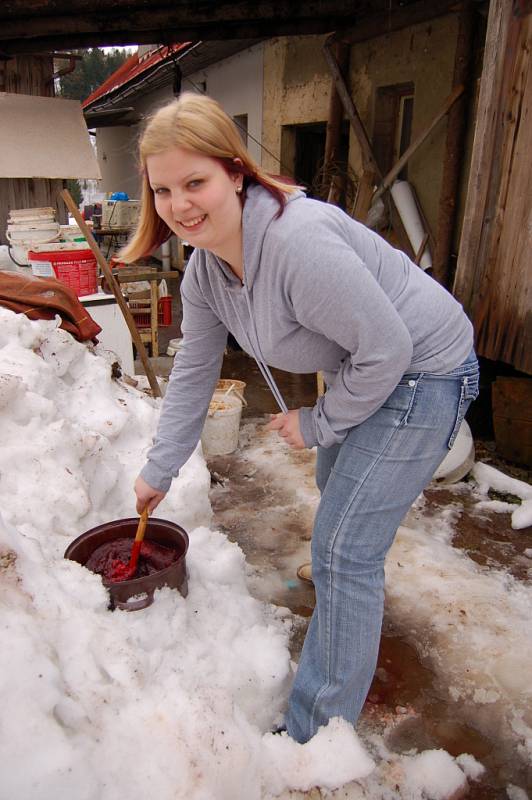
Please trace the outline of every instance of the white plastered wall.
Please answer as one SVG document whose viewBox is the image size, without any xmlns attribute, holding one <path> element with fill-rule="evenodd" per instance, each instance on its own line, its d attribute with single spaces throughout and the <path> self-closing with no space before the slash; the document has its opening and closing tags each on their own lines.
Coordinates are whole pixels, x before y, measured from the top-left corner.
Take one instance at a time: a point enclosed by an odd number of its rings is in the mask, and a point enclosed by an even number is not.
<svg viewBox="0 0 532 800">
<path fill-rule="evenodd" d="M 246 114 L 248 118 L 248 149 L 255 160 L 260 164 L 262 163 L 261 150 L 260 146 L 262 127 L 263 71 L 263 45 L 260 43 L 193 74 L 183 80 L 182 90 L 204 90 L 203 84 L 205 84 L 205 92 L 220 103 L 226 112 L 232 117 Z"/>
<path fill-rule="evenodd" d="M 257 162 L 261 163 L 261 148 L 254 140 L 261 142 L 263 82 L 263 45 L 261 43 L 184 78 L 181 86 L 184 91 L 196 91 L 206 85 L 206 93 L 218 101 L 230 116 L 248 114 L 248 148 Z M 139 126 L 115 126 L 97 130 L 98 160 L 102 174 L 101 191 L 106 192 L 124 191 L 133 199 L 138 199 L 140 184 L 137 161 L 137 146 Z M 148 92 L 135 99 L 134 106 L 136 111 L 144 116 L 173 99 L 171 84 Z M 124 105 L 130 105 L 130 101 L 125 101 Z"/>
</svg>

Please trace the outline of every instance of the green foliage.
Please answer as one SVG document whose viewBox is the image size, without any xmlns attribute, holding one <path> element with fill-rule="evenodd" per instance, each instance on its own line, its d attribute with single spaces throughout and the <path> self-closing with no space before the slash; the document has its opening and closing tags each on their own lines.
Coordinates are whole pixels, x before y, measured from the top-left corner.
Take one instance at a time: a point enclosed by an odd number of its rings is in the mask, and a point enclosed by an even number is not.
<svg viewBox="0 0 532 800">
<path fill-rule="evenodd" d="M 68 191 L 69 191 L 74 201 L 78 207 L 81 205 L 83 197 L 82 196 L 82 192 L 80 184 L 77 179 L 68 179 L 66 182 Z"/>
<path fill-rule="evenodd" d="M 98 87 L 129 57 L 130 53 L 126 50 L 117 48 L 107 52 L 99 48 L 94 48 L 86 50 L 73 51 L 82 56 L 82 60 L 76 62 L 76 66 L 74 71 L 60 78 L 60 92 L 62 96 L 83 101 Z"/>
</svg>

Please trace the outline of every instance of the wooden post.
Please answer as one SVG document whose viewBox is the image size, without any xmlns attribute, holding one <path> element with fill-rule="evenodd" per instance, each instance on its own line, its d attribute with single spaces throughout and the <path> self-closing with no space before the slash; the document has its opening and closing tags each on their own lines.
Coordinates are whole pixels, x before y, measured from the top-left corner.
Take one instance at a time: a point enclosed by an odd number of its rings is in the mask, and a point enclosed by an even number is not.
<svg viewBox="0 0 532 800">
<path fill-rule="evenodd" d="M 466 127 L 467 110 L 466 93 L 450 109 L 447 124 L 447 133 L 436 237 L 436 248 L 433 258 L 433 277 L 445 286 L 450 284 L 449 266 L 456 216 L 457 198 L 462 161 Z M 460 85 L 467 86 L 469 82 L 472 47 L 474 13 L 471 0 L 464 0 L 459 17 L 459 26 L 454 66 L 453 85 L 456 87 Z"/>
<path fill-rule="evenodd" d="M 150 283 L 150 317 L 151 351 L 153 357 L 159 357 L 158 332 L 158 289 L 156 280 L 152 280 Z"/>
<path fill-rule="evenodd" d="M 356 197 L 352 213 L 353 218 L 361 222 L 365 222 L 367 218 L 371 205 L 375 187 L 375 175 L 373 171 L 364 171 L 359 180 Z"/>
<path fill-rule="evenodd" d="M 328 167 L 337 160 L 341 137 L 341 131 L 344 113 L 344 108 L 336 87 L 335 79 L 332 79 L 326 135 L 323 170 L 324 180 L 322 190 L 326 188 L 325 184 L 329 180 Z M 346 76 L 349 66 L 350 46 L 337 42 L 334 46 L 334 53 L 341 76 Z M 345 187 L 345 176 L 333 175 L 329 189 L 328 202 L 337 203 Z"/>
<path fill-rule="evenodd" d="M 381 179 L 382 175 L 373 155 L 371 144 L 361 119 L 353 101 L 349 93 L 337 62 L 333 54 L 330 49 L 330 45 L 327 41 L 323 48 L 324 55 L 334 80 L 336 86 L 336 90 L 340 98 L 351 125 L 360 144 L 364 171 L 373 172 Z"/>
<path fill-rule="evenodd" d="M 68 190 L 61 191 L 61 196 L 69 210 L 73 215 L 77 224 L 84 235 L 90 248 L 94 254 L 108 284 L 114 295 L 121 310 L 144 367 L 150 386 L 155 397 L 161 397 L 162 394 L 158 383 L 132 315 L 128 307 L 119 285 L 90 230 L 83 219 Z"/>
</svg>

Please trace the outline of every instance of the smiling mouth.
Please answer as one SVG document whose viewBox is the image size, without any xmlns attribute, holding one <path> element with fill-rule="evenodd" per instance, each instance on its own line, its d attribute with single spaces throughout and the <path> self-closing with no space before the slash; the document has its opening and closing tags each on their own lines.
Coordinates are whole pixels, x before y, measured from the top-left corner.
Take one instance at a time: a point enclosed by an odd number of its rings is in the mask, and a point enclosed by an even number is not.
<svg viewBox="0 0 532 800">
<path fill-rule="evenodd" d="M 206 218 L 207 214 L 202 215 L 187 221 L 182 221 L 184 220 L 178 221 L 180 225 L 189 230 L 194 228 L 200 225 Z"/>
</svg>

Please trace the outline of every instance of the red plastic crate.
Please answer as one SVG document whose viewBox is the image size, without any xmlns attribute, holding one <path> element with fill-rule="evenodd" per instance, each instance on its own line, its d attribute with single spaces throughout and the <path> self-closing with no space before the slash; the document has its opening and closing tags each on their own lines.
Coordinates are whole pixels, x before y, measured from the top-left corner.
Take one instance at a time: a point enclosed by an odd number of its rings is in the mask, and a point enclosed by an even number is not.
<svg viewBox="0 0 532 800">
<path fill-rule="evenodd" d="M 166 296 L 158 299 L 158 327 L 169 327 L 172 323 L 172 296 Z M 137 328 L 150 328 L 151 324 L 151 315 L 149 311 L 145 312 L 141 313 L 133 313 L 134 320 Z M 136 301 L 130 301 L 129 306 L 132 312 L 139 308 L 145 309 L 147 304 Z"/>
</svg>

